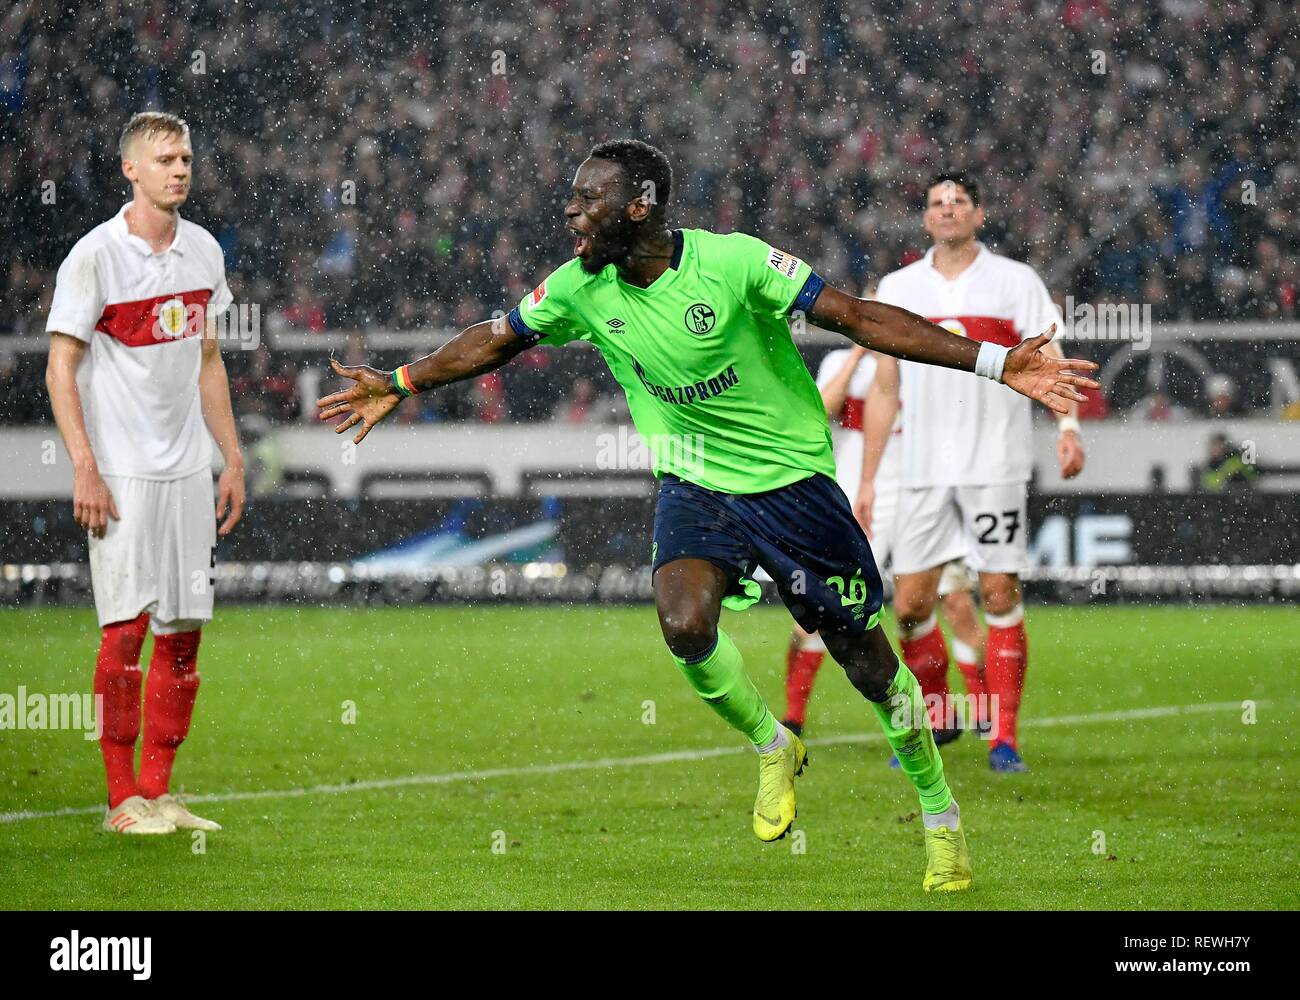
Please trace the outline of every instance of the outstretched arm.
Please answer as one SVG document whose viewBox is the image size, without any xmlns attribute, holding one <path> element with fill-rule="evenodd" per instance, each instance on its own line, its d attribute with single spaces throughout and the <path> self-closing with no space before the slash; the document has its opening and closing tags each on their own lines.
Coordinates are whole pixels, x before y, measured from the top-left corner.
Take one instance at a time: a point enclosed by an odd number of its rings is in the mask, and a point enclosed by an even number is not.
<svg viewBox="0 0 1300 1000">
<path fill-rule="evenodd" d="M 1079 388 L 1099 388 L 1099 384 L 1078 372 L 1094 372 L 1098 366 L 1087 360 L 1053 358 L 1042 350 L 1056 330 L 1054 325 L 1038 337 L 1031 338 L 1010 349 L 958 336 L 906 310 L 875 301 L 860 299 L 827 286 L 821 291 L 810 312 L 810 319 L 815 325 L 841 333 L 860 345 L 899 358 L 986 375 L 1062 414 L 1069 411 L 1070 403 L 1084 400 Z"/>
<path fill-rule="evenodd" d="M 436 351 L 402 367 L 395 372 L 383 371 L 367 366 L 344 366 L 331 358 L 331 366 L 336 373 L 355 382 L 354 386 L 318 399 L 319 419 L 324 420 L 346 415 L 334 428 L 340 434 L 359 423 L 363 425 L 353 442 L 360 443 L 373 427 L 387 417 L 406 396 L 478 376 L 502 366 L 530 345 L 513 331 L 504 316 L 470 326 Z"/>
</svg>

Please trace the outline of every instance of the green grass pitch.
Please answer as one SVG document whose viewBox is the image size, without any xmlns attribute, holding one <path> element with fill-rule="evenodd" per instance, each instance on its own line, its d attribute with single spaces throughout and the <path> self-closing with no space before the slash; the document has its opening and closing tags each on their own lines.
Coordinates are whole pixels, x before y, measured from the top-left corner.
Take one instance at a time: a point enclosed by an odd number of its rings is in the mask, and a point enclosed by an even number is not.
<svg viewBox="0 0 1300 1000">
<path fill-rule="evenodd" d="M 189 796 L 219 795 L 196 809 L 226 826 L 199 845 L 188 834 L 134 839 L 98 833 L 98 813 L 15 819 L 11 814 L 96 806 L 104 793 L 97 745 L 70 731 L 0 730 L 0 867 L 6 905 L 18 908 L 1295 908 L 1300 901 L 1296 739 L 1300 638 L 1293 609 L 1192 607 L 1030 608 L 1031 663 L 1021 741 L 1031 774 L 991 775 L 981 742 L 969 733 L 943 753 L 951 782 L 961 802 L 975 867 L 975 889 L 955 896 L 929 897 L 920 890 L 924 851 L 915 795 L 899 773 L 888 768 L 873 716 L 828 659 L 809 712 L 810 766 L 798 783 L 800 836 L 763 846 L 748 829 L 757 771 L 754 756 L 690 691 L 665 653 L 651 608 L 492 607 L 359 610 L 223 607 L 202 640 L 202 687 L 190 739 L 180 752 L 174 785 Z M 91 610 L 0 612 L 0 693 L 88 691 L 98 636 Z M 788 618 L 775 607 L 724 618 L 762 692 L 778 712 Z M 631 759 L 695 750 L 718 752 L 639 762 Z M 867 742 L 829 738 L 871 733 Z"/>
</svg>

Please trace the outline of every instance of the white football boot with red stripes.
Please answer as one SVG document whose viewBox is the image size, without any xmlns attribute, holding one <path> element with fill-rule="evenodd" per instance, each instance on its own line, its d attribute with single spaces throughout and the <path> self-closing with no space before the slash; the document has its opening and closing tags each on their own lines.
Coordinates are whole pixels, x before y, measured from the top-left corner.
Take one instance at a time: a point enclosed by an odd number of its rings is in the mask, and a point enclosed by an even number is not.
<svg viewBox="0 0 1300 1000">
<path fill-rule="evenodd" d="M 174 824 L 177 829 L 185 829 L 209 831 L 218 831 L 223 828 L 217 823 L 194 814 L 174 795 L 169 793 L 158 797 L 150 802 L 158 815 Z"/>
<path fill-rule="evenodd" d="M 176 825 L 157 811 L 151 802 L 138 794 L 124 800 L 117 806 L 107 811 L 101 827 L 106 831 L 134 835 L 169 834 L 177 830 Z"/>
</svg>

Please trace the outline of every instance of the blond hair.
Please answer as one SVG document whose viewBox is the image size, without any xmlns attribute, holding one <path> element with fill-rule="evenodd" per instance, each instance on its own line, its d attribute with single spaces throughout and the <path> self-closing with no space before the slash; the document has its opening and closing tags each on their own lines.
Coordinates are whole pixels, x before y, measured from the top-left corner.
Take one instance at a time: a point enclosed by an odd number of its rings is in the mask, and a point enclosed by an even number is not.
<svg viewBox="0 0 1300 1000">
<path fill-rule="evenodd" d="M 129 146 L 137 136 L 151 137 L 156 134 L 175 135 L 183 137 L 188 136 L 189 129 L 187 123 L 180 117 L 169 113 L 148 111 L 134 114 L 122 131 L 119 142 L 119 152 L 122 158 L 127 158 Z"/>
</svg>

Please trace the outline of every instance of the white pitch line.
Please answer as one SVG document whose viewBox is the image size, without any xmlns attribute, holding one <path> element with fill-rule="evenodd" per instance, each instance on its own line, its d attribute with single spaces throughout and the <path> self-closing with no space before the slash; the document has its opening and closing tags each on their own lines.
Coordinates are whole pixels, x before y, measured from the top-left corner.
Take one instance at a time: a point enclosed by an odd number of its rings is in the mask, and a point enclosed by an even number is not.
<svg viewBox="0 0 1300 1000">
<path fill-rule="evenodd" d="M 567 772 L 632 767 L 689 761 L 753 752 L 744 745 L 729 746 L 615 758 L 608 758 L 420 775 L 293 788 L 244 791 L 185 796 L 187 803 L 206 803 L 291 798 L 319 795 L 384 790 L 413 786 L 429 786 L 506 777 L 553 774 Z M 1125 721 L 1242 709 L 1241 701 L 1151 707 L 1025 720 L 1022 725 L 1028 728 L 1043 728 Z M 23 811 L 0 814 L 0 825 L 30 820 L 103 813 L 104 805 L 82 807 L 68 807 L 47 811 Z M 809 747 L 862 744 L 884 742 L 883 733 L 873 732 L 824 737 L 805 741 Z M 1267 701 L 1257 700 L 1256 706 L 1266 705 Z"/>
</svg>

